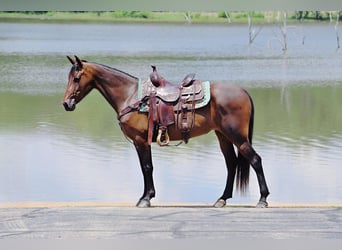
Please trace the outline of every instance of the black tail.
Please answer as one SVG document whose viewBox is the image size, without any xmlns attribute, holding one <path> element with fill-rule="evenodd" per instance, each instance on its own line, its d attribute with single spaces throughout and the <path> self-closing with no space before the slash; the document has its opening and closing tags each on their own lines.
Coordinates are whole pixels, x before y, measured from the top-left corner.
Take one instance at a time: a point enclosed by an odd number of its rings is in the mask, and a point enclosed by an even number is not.
<svg viewBox="0 0 342 250">
<path fill-rule="evenodd" d="M 237 171 L 236 176 L 236 188 L 243 194 L 247 192 L 249 181 L 250 165 L 248 160 L 239 152 L 238 153 Z M 253 131 L 254 123 L 254 105 L 251 97 L 248 94 L 251 104 L 251 112 L 249 124 L 249 130 L 248 135 L 249 143 L 252 144 Z"/>
</svg>

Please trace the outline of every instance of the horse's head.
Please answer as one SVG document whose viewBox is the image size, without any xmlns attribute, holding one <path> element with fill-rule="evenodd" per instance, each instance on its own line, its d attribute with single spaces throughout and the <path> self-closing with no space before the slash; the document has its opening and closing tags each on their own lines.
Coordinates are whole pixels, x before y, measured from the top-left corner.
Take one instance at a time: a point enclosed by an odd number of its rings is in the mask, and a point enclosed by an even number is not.
<svg viewBox="0 0 342 250">
<path fill-rule="evenodd" d="M 67 57 L 73 66 L 72 66 L 68 76 L 68 84 L 63 98 L 62 103 L 66 111 L 72 111 L 76 108 L 76 104 L 80 102 L 91 90 L 93 87 L 93 83 L 92 85 L 93 80 L 89 73 L 86 69 L 86 61 L 80 60 L 76 55 L 74 60 L 68 56 Z"/>
</svg>

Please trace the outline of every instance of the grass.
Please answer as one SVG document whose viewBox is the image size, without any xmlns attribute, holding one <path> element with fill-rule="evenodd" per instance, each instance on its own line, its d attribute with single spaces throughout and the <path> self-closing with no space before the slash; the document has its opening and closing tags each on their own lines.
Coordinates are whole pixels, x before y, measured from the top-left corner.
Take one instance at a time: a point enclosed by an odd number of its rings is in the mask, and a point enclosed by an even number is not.
<svg viewBox="0 0 342 250">
<path fill-rule="evenodd" d="M 13 21 L 20 22 L 72 22 L 107 23 L 115 23 L 119 22 L 124 23 L 179 23 L 222 24 L 227 24 L 229 21 L 233 24 L 246 24 L 248 21 L 248 14 L 252 17 L 253 23 L 258 24 L 271 23 L 275 23 L 282 21 L 283 15 L 278 16 L 276 12 L 223 12 L 225 11 L 217 12 L 163 12 L 141 11 L 123 11 L 101 12 L 66 12 L 52 11 L 32 12 L 27 11 L 23 12 L 0 12 L 0 22 L 9 22 Z M 288 22 L 298 22 L 295 16 L 295 12 L 290 12 L 288 15 Z M 309 18 L 304 21 L 307 22 L 321 22 L 327 21 L 327 18 L 316 20 Z M 281 18 L 278 21 L 277 17 Z"/>
</svg>

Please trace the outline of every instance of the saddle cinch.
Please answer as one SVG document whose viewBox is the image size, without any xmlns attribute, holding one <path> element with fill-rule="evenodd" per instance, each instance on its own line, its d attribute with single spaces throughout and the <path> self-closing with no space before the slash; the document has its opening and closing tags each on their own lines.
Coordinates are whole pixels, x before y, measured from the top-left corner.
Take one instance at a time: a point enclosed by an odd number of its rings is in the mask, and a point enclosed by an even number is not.
<svg viewBox="0 0 342 250">
<path fill-rule="evenodd" d="M 175 124 L 177 128 L 181 131 L 183 141 L 187 143 L 190 137 L 190 130 L 194 127 L 195 119 L 195 103 L 204 99 L 204 93 L 201 81 L 193 79 L 196 75 L 192 73 L 187 75 L 179 85 L 174 84 L 166 80 L 165 78 L 158 74 L 156 67 L 152 66 L 153 71 L 150 75 L 150 83 L 146 82 L 147 86 L 145 85 L 145 96 L 149 96 L 149 100 L 148 104 L 149 108 L 148 125 L 148 143 L 151 144 L 155 130 L 159 130 L 155 141 L 161 146 L 165 146 L 169 144 L 170 139 L 168 133 L 168 126 Z"/>
</svg>

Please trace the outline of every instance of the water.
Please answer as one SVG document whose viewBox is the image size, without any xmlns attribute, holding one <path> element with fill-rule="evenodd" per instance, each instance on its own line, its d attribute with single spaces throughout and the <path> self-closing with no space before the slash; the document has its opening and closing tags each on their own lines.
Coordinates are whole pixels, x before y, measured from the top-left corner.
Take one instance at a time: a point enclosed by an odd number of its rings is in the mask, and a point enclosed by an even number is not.
<svg viewBox="0 0 342 250">
<path fill-rule="evenodd" d="M 157 65 L 160 72 L 172 81 L 180 81 L 188 72 L 196 72 L 198 78 L 236 83 L 244 87 L 251 93 L 256 107 L 254 141 L 255 148 L 263 158 L 264 169 L 271 193 L 269 202 L 304 203 L 337 203 L 342 201 L 342 184 L 339 178 L 342 174 L 342 117 L 339 110 L 342 105 L 342 61 L 341 51 L 336 51 L 336 40 L 334 27 L 330 25 L 314 25 L 290 27 L 288 31 L 288 51 L 284 55 L 279 44 L 280 32 L 277 26 L 265 26 L 253 44 L 249 47 L 247 26 L 178 25 L 80 24 L 34 24 L 0 23 L 0 201 L 98 201 L 135 202 L 141 196 L 143 185 L 142 176 L 134 147 L 123 136 L 117 123 L 115 113 L 97 92 L 93 92 L 79 104 L 75 112 L 65 112 L 60 104 L 65 88 L 70 65 L 65 56 L 76 54 L 82 58 L 112 66 L 140 77 L 149 76 L 151 63 Z M 153 144 L 154 175 L 157 192 L 156 202 L 214 202 L 221 194 L 224 187 L 226 172 L 223 159 L 214 132 L 204 136 L 192 139 L 189 144 L 178 147 L 161 148 Z M 250 188 L 245 197 L 235 192 L 232 203 L 255 203 L 259 196 L 255 174 L 252 170 Z M 301 41 L 305 35 L 305 45 Z"/>
</svg>

